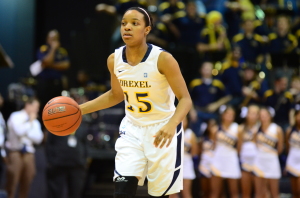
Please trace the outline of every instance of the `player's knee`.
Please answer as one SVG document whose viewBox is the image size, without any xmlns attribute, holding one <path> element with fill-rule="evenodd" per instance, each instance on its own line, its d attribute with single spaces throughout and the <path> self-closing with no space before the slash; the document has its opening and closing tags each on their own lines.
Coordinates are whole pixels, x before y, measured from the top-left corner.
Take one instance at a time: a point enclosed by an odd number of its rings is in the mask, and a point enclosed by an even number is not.
<svg viewBox="0 0 300 198">
<path fill-rule="evenodd" d="M 120 176 L 116 178 L 115 177 L 114 184 L 115 182 L 115 187 L 114 198 L 132 198 L 135 196 L 137 188 L 138 180 L 136 177 L 132 176 Z"/>
</svg>

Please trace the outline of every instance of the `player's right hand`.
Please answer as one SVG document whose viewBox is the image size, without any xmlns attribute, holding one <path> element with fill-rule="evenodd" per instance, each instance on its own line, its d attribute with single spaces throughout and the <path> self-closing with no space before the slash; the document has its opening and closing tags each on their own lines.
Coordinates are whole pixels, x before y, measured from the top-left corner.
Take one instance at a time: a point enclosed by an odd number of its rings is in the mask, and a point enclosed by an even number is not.
<svg viewBox="0 0 300 198">
<path fill-rule="evenodd" d="M 163 148 L 163 146 L 167 143 L 166 147 L 168 147 L 170 145 L 174 135 L 175 135 L 176 127 L 169 123 L 168 123 L 162 127 L 155 135 L 154 146 L 156 147 Z M 167 142 L 168 140 L 168 144 Z"/>
</svg>

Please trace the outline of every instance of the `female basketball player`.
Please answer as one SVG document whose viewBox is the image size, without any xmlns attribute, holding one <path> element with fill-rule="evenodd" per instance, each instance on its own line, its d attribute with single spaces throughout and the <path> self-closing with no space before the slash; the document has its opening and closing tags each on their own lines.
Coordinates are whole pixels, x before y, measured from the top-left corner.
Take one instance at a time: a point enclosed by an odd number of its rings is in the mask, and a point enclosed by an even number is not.
<svg viewBox="0 0 300 198">
<path fill-rule="evenodd" d="M 253 165 L 253 172 L 255 175 L 255 190 L 256 198 L 263 198 L 267 197 L 267 193 L 268 191 L 267 186 L 269 186 L 269 192 L 271 193 L 271 197 L 279 197 L 279 181 L 281 174 L 280 165 L 278 155 L 282 152 L 283 148 L 283 133 L 281 128 L 276 124 L 272 122 L 272 116 L 269 110 L 265 108 L 261 108 L 259 115 L 260 119 L 261 125 L 259 129 L 255 138 L 257 147 L 257 153 Z"/>
<path fill-rule="evenodd" d="M 184 135 L 184 149 L 183 170 L 183 189 L 181 193 L 182 194 L 181 198 L 192 198 L 192 182 L 195 177 L 196 177 L 194 169 L 193 157 L 198 155 L 198 148 L 196 135 L 194 133 L 189 127 L 188 129 L 188 120 L 186 116 L 185 118 L 182 123 L 183 123 Z M 174 194 L 169 197 L 171 198 L 179 198 L 178 194 Z"/>
<path fill-rule="evenodd" d="M 80 106 L 82 114 L 86 114 L 113 106 L 121 102 L 125 99 L 125 107 L 126 115 L 121 123 L 119 132 L 120 136 L 117 141 L 115 147 L 117 154 L 115 160 L 115 166 L 114 177 L 115 187 L 114 198 L 130 198 L 135 196 L 137 184 L 143 185 L 144 179 L 147 174 L 148 182 L 148 193 L 153 197 L 167 197 L 166 195 L 177 193 L 182 189 L 182 161 L 183 147 L 182 126 L 181 122 L 191 108 L 191 100 L 185 83 L 176 60 L 168 53 L 156 46 L 146 43 L 146 37 L 149 33 L 153 24 L 149 14 L 143 9 L 139 7 L 132 7 L 127 10 L 122 18 L 121 27 L 121 36 L 126 45 L 119 48 L 108 58 L 108 66 L 111 76 L 111 89 L 99 97 Z M 177 109 L 174 105 L 174 92 L 178 100 Z"/>
<path fill-rule="evenodd" d="M 300 110 L 295 111 L 295 126 L 292 127 L 287 130 L 286 137 L 286 146 L 288 151 L 288 155 L 286 165 L 286 170 L 289 174 L 291 177 L 291 183 L 293 198 L 300 198 L 300 146 Z"/>
<path fill-rule="evenodd" d="M 246 118 L 245 123 L 241 124 L 240 127 L 243 134 L 243 143 L 241 149 L 240 155 L 240 159 L 242 171 L 241 185 L 242 189 L 242 197 L 245 198 L 251 198 L 252 196 L 252 190 L 254 187 L 254 178 L 252 174 L 252 168 L 253 164 L 256 154 L 255 136 L 259 128 L 259 122 L 258 124 L 259 114 L 259 107 L 255 105 L 249 105 L 248 110 Z"/>
<path fill-rule="evenodd" d="M 242 134 L 239 130 L 238 124 L 234 122 L 235 114 L 235 110 L 231 107 L 227 107 L 224 111 L 221 116 L 221 122 L 216 133 L 214 133 L 213 140 L 215 145 L 214 154 L 211 164 L 211 170 L 212 174 L 211 183 L 211 198 L 219 198 L 222 191 L 223 181 L 225 178 L 228 182 L 229 189 L 231 198 L 239 198 L 238 184 L 238 180 L 241 176 L 241 174 L 238 157 L 238 153 L 241 147 L 242 141 Z"/>
<path fill-rule="evenodd" d="M 201 141 L 201 155 L 200 153 L 201 158 L 200 162 L 199 169 L 201 176 L 200 181 L 202 196 L 200 197 L 205 198 L 209 198 L 210 194 L 210 184 L 211 172 L 210 168 L 211 162 L 213 155 L 213 140 L 212 142 L 213 133 L 217 132 L 217 128 L 216 121 L 212 119 L 207 122 L 207 126 L 205 131 L 204 132 L 203 137 Z"/>
</svg>

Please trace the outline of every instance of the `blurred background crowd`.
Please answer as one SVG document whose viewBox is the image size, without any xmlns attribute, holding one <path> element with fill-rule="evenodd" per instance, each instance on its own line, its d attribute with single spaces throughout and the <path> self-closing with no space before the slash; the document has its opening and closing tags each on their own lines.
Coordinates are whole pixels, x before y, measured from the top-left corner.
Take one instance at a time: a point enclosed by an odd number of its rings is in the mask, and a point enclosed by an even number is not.
<svg viewBox="0 0 300 198">
<path fill-rule="evenodd" d="M 221 123 L 225 105 L 233 107 L 235 112 L 232 122 L 243 123 L 247 115 L 249 105 L 265 106 L 273 120 L 280 127 L 284 135 L 295 122 L 295 114 L 300 108 L 300 2 L 296 0 L 97 0 L 90 1 L 52 0 L 39 1 L 33 0 L 26 2 L 18 0 L 0 1 L 0 51 L 4 57 L 0 66 L 0 113 L 1 139 L 0 147 L 8 153 L 3 152 L 2 175 L 2 187 L 10 194 L 14 194 L 17 183 L 26 181 L 33 182 L 31 186 L 23 186 L 25 190 L 19 190 L 20 197 L 51 197 L 57 194 L 73 197 L 111 197 L 111 177 L 114 166 L 114 143 L 119 134 L 118 126 L 124 115 L 123 103 L 112 108 L 84 116 L 82 125 L 76 134 L 66 137 L 57 137 L 49 134 L 42 125 L 41 137 L 38 131 L 33 132 L 17 143 L 10 133 L 23 134 L 22 131 L 7 129 L 9 124 L 13 125 L 13 112 L 28 113 L 23 119 L 41 121 L 41 112 L 47 101 L 56 96 L 63 95 L 72 97 L 79 103 L 96 98 L 110 88 L 109 75 L 106 64 L 106 59 L 115 49 L 123 44 L 119 30 L 120 18 L 129 7 L 138 6 L 147 9 L 154 21 L 154 26 L 147 38 L 148 42 L 161 47 L 172 54 L 178 62 L 189 89 L 193 102 L 193 107 L 188 116 L 189 123 L 188 127 L 192 130 L 198 143 L 201 148 L 208 126 L 213 122 Z M 291 190 L 289 181 L 285 179 L 284 168 L 286 152 L 280 152 L 280 162 L 283 173 L 280 182 L 280 192 L 288 197 Z M 202 197 L 203 193 L 199 188 L 201 175 L 198 168 L 192 167 L 196 169 L 191 192 L 194 197 Z M 24 160 L 24 166 L 11 167 L 9 161 Z M 22 155 L 10 158 L 9 154 L 22 149 Z M 194 152 L 201 159 L 201 149 Z M 29 174 L 22 181 L 22 171 Z M 11 169 L 21 171 L 16 176 Z M 34 149 L 25 150 L 24 144 Z M 29 157 L 24 157 L 23 153 L 30 153 Z M 61 188 L 66 180 L 69 184 Z M 36 164 L 36 170 L 31 165 Z"/>
</svg>

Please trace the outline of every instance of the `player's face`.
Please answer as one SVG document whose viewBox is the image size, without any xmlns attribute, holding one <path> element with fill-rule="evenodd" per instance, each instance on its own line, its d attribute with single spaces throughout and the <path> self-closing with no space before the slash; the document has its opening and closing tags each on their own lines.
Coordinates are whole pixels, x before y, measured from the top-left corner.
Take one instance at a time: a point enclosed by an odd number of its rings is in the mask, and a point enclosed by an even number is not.
<svg viewBox="0 0 300 198">
<path fill-rule="evenodd" d="M 121 34 L 123 41 L 127 44 L 136 44 L 140 43 L 144 40 L 146 39 L 146 35 L 150 32 L 150 26 L 145 27 L 147 26 L 144 20 L 144 15 L 141 13 L 135 10 L 128 10 L 124 15 L 121 24 Z"/>
</svg>

